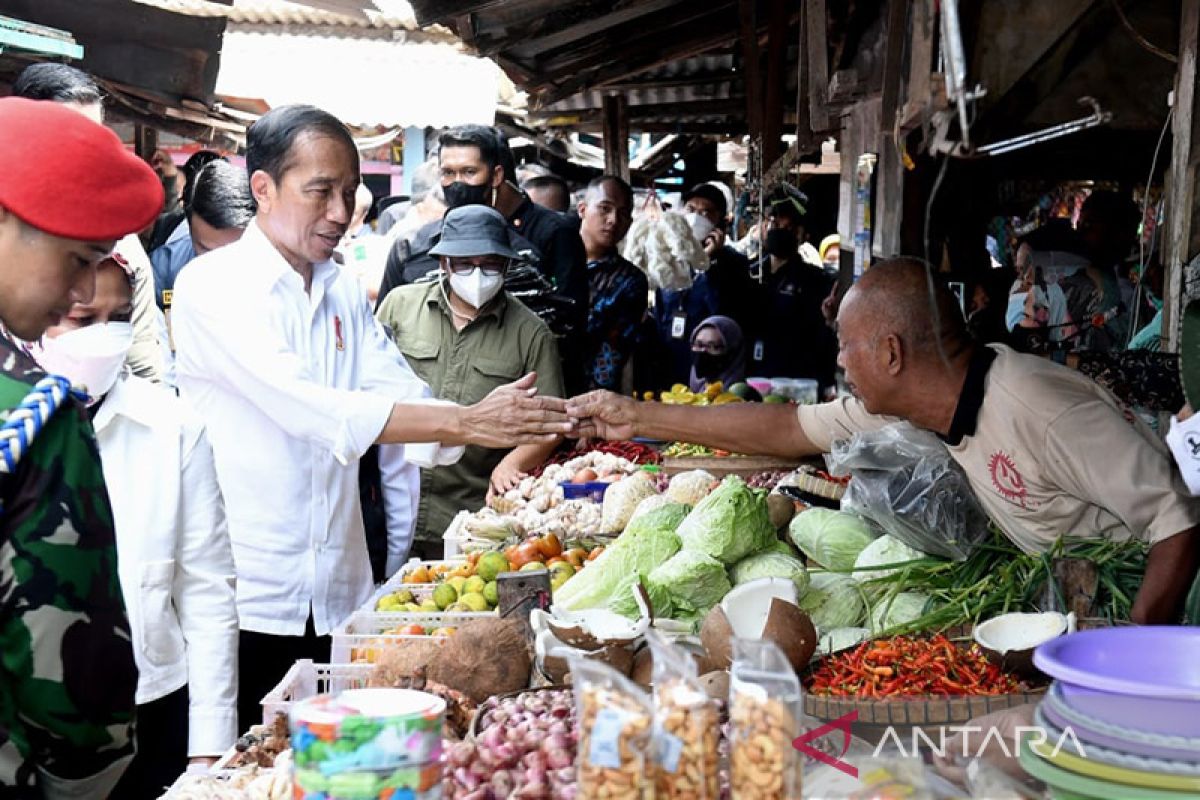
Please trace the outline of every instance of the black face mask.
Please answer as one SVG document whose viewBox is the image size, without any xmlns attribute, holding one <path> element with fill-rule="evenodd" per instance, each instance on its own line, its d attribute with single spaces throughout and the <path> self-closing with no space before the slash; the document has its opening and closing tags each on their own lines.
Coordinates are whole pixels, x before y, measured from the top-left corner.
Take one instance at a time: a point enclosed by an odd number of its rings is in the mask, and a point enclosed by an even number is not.
<svg viewBox="0 0 1200 800">
<path fill-rule="evenodd" d="M 445 202 L 449 210 L 469 205 L 490 205 L 489 201 L 492 187 L 489 183 L 478 185 L 467 184 L 461 181 L 456 181 L 447 186 L 443 187 Z"/>
<path fill-rule="evenodd" d="M 730 361 L 729 353 L 715 354 L 704 351 L 694 352 L 695 362 L 695 369 L 697 376 L 708 379 L 719 377 Z"/>
<path fill-rule="evenodd" d="M 796 234 L 792 231 L 787 229 L 776 228 L 767 231 L 765 243 L 765 249 L 768 254 L 781 258 L 789 258 L 796 255 L 798 246 Z"/>
</svg>

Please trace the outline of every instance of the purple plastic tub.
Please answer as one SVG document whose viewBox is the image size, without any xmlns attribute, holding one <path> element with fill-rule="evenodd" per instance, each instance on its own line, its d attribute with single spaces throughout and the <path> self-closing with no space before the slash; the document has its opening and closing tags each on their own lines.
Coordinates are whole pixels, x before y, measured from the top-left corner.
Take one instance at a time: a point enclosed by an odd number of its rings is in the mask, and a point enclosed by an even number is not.
<svg viewBox="0 0 1200 800">
<path fill-rule="evenodd" d="M 1099 629 L 1079 632 L 1055 639 L 1039 647 L 1034 656 L 1035 666 L 1058 681 L 1062 701 L 1070 708 L 1102 722 L 1144 732 L 1192 738 L 1200 738 L 1200 628 L 1186 627 L 1146 626 Z"/>
<path fill-rule="evenodd" d="M 1117 751 L 1149 758 L 1169 760 L 1195 761 L 1200 750 L 1200 744 L 1188 740 L 1135 731 L 1126 727 L 1118 727 L 1082 718 L 1069 708 L 1064 709 L 1057 690 L 1052 688 L 1039 706 L 1035 720 L 1038 725 L 1051 726 L 1057 730 L 1049 731 L 1049 740 L 1057 743 L 1061 732 L 1069 728 L 1084 745 L 1094 744 Z"/>
</svg>

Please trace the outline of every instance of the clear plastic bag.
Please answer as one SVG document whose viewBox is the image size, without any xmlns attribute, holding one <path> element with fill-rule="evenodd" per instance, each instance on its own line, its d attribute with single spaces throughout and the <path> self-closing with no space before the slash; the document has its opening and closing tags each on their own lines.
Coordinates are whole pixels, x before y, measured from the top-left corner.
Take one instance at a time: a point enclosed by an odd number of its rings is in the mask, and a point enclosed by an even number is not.
<svg viewBox="0 0 1200 800">
<path fill-rule="evenodd" d="M 720 759 L 719 754 L 720 710 L 698 683 L 696 661 L 685 651 L 671 644 L 654 630 L 646 634 L 653 657 L 653 678 L 655 709 L 654 742 L 655 787 L 657 800 L 717 800 L 720 796 Z"/>
<path fill-rule="evenodd" d="M 652 745 L 653 703 L 650 697 L 630 680 L 604 664 L 572 656 L 570 663 L 578 713 L 577 800 L 642 800 L 644 793 L 651 793 L 647 766 Z"/>
<path fill-rule="evenodd" d="M 641 470 L 614 483 L 606 490 L 602 506 L 601 533 L 619 533 L 623 531 L 633 515 L 638 505 L 645 499 L 658 493 L 648 473 Z"/>
<path fill-rule="evenodd" d="M 679 473 L 670 479 L 665 495 L 673 501 L 694 506 L 711 492 L 719 483 L 716 478 L 705 470 L 692 470 Z"/>
<path fill-rule="evenodd" d="M 729 735 L 732 796 L 738 800 L 788 800 L 801 797 L 802 758 L 791 742 L 800 734 L 803 717 L 802 693 L 799 680 L 785 655 L 772 641 L 734 639 L 734 653 L 730 684 L 730 720 Z"/>
<path fill-rule="evenodd" d="M 945 446 L 932 434 L 900 422 L 875 431 L 857 433 L 849 439 L 835 442 L 827 461 L 831 473 L 838 476 L 851 475 L 852 480 L 842 501 L 842 508 L 859 514 L 904 543 L 922 552 L 962 561 L 988 537 L 988 518 L 975 496 L 965 473 L 951 457 Z"/>
</svg>

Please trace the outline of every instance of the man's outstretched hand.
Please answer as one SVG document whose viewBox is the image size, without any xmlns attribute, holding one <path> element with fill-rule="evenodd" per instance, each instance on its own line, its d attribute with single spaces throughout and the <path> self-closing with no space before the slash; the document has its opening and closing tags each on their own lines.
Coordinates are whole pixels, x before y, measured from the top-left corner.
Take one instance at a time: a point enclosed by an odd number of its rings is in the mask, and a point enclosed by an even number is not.
<svg viewBox="0 0 1200 800">
<path fill-rule="evenodd" d="M 573 398 L 567 402 L 566 412 L 570 418 L 578 420 L 577 435 L 583 438 L 599 438 L 611 440 L 627 440 L 636 435 L 635 425 L 637 405 L 636 401 L 608 391 L 598 390 Z"/>
<path fill-rule="evenodd" d="M 567 400 L 536 395 L 536 373 L 530 373 L 516 382 L 499 387 L 477 404 L 464 408 L 461 418 L 463 440 L 468 443 L 491 448 L 504 448 L 527 444 L 538 444 L 550 442 L 562 437 L 576 434 L 577 426 L 566 411 Z"/>
</svg>

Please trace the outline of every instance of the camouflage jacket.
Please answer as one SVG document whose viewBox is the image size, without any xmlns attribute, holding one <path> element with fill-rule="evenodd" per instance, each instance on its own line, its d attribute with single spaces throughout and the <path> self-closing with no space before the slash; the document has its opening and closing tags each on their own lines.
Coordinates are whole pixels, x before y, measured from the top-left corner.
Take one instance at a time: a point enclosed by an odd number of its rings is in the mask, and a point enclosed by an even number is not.
<svg viewBox="0 0 1200 800">
<path fill-rule="evenodd" d="M 0 521 L 0 798 L 35 797 L 105 797 L 133 753 L 133 715 L 137 675 L 117 573 L 117 556 L 112 513 L 104 482 L 94 433 L 83 406 L 73 399 L 53 416 L 12 474 L 0 474 L 0 493 L 4 508 Z M 30 358 L 0 335 L 0 422 L 44 374 Z"/>
</svg>

